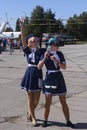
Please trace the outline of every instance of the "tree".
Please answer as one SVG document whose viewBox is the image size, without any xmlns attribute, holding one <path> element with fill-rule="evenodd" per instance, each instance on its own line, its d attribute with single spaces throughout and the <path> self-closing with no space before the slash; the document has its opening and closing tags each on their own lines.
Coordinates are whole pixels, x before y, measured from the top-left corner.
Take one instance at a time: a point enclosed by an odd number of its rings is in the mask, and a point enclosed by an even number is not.
<svg viewBox="0 0 87 130">
<path fill-rule="evenodd" d="M 45 12 L 45 16 L 44 16 L 46 27 L 45 25 L 46 31 L 44 32 L 51 33 L 56 33 L 60 32 L 61 29 L 63 29 L 63 25 L 61 20 L 57 20 L 55 17 L 55 13 L 52 12 L 51 9 L 49 9 Z"/>
<path fill-rule="evenodd" d="M 70 35 L 74 35 L 81 40 L 83 40 L 87 39 L 87 21 L 86 23 L 87 19 L 87 12 L 84 12 L 78 16 L 76 14 L 72 17 L 69 18 L 67 22 L 67 28 L 68 32 Z"/>
<path fill-rule="evenodd" d="M 82 40 L 87 40 L 87 12 L 83 12 L 82 15 L 81 13 L 79 17 L 81 25 L 80 25 L 79 29 L 80 27 L 81 37 Z"/>
<path fill-rule="evenodd" d="M 25 17 L 25 23 L 24 21 L 25 27 L 25 31 L 26 35 L 30 34 L 31 33 L 38 34 L 36 35 L 40 36 L 40 38 L 42 37 L 43 33 L 57 33 L 61 31 L 63 31 L 64 26 L 60 18 L 59 20 L 55 18 L 55 13 L 53 13 L 51 9 L 46 9 L 48 10 L 44 11 L 43 7 L 39 6 L 36 6 L 35 10 L 34 8 L 31 14 L 31 15 L 30 19 L 29 17 Z M 16 30 L 18 31 L 20 30 L 19 25 L 19 18 L 16 22 Z"/>
<path fill-rule="evenodd" d="M 55 26 L 56 21 L 55 17 L 55 13 L 52 13 L 51 9 L 48 9 L 45 13 L 44 18 L 46 26 L 45 25 L 46 31 L 44 32 L 51 33 L 52 33 L 54 28 L 53 23 Z"/>
<path fill-rule="evenodd" d="M 40 6 L 36 6 L 36 7 L 31 14 L 30 21 L 29 25 L 30 24 L 29 28 L 30 26 L 30 32 L 31 30 L 32 28 L 32 32 L 38 35 L 38 36 L 42 36 L 43 33 L 45 29 L 44 26 L 44 9 Z"/>
<path fill-rule="evenodd" d="M 6 32 L 13 32 L 13 29 L 11 27 L 7 27 L 5 31 Z"/>
<path fill-rule="evenodd" d="M 21 19 L 18 18 L 16 22 L 16 27 L 15 31 L 20 31 L 20 27 L 19 20 Z"/>
</svg>

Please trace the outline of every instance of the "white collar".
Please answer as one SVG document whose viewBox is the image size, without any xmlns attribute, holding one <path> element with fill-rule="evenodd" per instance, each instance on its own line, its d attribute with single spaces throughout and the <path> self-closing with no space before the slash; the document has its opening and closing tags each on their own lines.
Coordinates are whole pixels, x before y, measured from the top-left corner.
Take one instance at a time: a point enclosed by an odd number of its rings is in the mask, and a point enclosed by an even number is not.
<svg viewBox="0 0 87 130">
<path fill-rule="evenodd" d="M 31 51 L 36 52 L 37 49 L 35 48 L 31 48 Z"/>
<path fill-rule="evenodd" d="M 51 55 L 52 54 L 56 54 L 57 52 L 56 51 L 52 51 L 50 50 Z"/>
</svg>

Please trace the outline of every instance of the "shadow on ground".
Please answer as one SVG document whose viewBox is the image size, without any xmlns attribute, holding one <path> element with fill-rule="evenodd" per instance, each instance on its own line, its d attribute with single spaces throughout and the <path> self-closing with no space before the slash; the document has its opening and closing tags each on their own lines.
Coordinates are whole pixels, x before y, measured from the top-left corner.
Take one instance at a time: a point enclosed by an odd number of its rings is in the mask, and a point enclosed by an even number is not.
<svg viewBox="0 0 87 130">
<path fill-rule="evenodd" d="M 63 127 L 67 127 L 67 125 L 65 123 L 52 121 L 48 121 L 48 127 L 51 126 L 56 126 Z M 87 130 L 87 123 L 78 123 L 74 124 L 75 126 L 74 130 L 75 129 L 86 129 Z M 38 118 L 38 121 L 40 121 L 42 124 L 43 120 L 40 120 Z"/>
</svg>

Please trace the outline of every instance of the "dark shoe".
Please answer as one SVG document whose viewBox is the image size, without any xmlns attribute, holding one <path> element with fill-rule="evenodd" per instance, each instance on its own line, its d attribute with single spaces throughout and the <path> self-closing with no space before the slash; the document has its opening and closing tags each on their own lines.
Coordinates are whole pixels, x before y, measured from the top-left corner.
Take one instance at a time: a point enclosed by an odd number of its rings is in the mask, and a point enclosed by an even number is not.
<svg viewBox="0 0 87 130">
<path fill-rule="evenodd" d="M 47 121 L 44 121 L 42 125 L 40 126 L 44 127 L 47 127 L 48 126 Z"/>
<path fill-rule="evenodd" d="M 68 120 L 67 125 L 68 127 L 75 128 L 75 125 L 71 123 L 73 122 L 69 121 Z"/>
<path fill-rule="evenodd" d="M 32 126 L 35 127 L 39 126 L 38 125 L 37 123 L 33 124 L 32 122 Z"/>
<path fill-rule="evenodd" d="M 34 127 L 38 127 L 40 125 L 36 122 L 38 121 L 34 121 L 33 123 L 32 121 L 32 126 Z"/>
<path fill-rule="evenodd" d="M 30 122 L 32 121 L 31 115 L 30 117 L 27 111 L 27 121 Z"/>
</svg>

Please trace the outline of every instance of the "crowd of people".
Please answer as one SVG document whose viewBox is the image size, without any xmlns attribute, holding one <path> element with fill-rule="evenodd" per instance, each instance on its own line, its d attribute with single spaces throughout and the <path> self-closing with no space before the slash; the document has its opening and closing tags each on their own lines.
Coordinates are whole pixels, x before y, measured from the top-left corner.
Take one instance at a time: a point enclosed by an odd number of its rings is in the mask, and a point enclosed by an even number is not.
<svg viewBox="0 0 87 130">
<path fill-rule="evenodd" d="M 22 48 L 22 44 L 20 40 L 18 41 L 15 39 L 11 39 L 9 38 L 7 39 L 3 38 L 5 39 L 0 39 L 0 55 L 3 51 L 4 52 L 8 50 L 10 55 L 12 55 L 14 51 L 14 49 L 20 49 L 21 52 Z"/>
<path fill-rule="evenodd" d="M 67 104 L 66 99 L 67 89 L 63 74 L 62 75 L 61 69 L 66 69 L 66 61 L 64 57 L 64 55 L 59 49 L 59 40 L 56 38 L 50 38 L 48 41 L 48 47 L 46 48 L 39 48 L 38 46 L 39 42 L 38 38 L 35 34 L 31 34 L 27 36 L 27 38 L 25 37 L 24 26 L 23 21 L 20 21 L 21 33 L 22 43 L 22 47 L 25 54 L 28 65 L 25 72 L 21 82 L 21 89 L 23 89 L 26 91 L 28 99 L 28 108 L 26 114 L 27 112 L 27 120 L 32 122 L 32 124 L 35 128 L 37 125 L 37 120 L 35 114 L 35 110 L 39 102 L 41 91 L 45 96 L 46 102 L 45 100 L 44 109 L 44 120 L 42 124 L 40 125 L 43 127 L 47 127 L 48 125 L 48 119 L 53 95 L 54 96 L 59 96 L 59 98 L 66 121 L 66 125 L 73 128 L 75 127 L 73 123 L 70 121 L 70 117 L 69 108 Z M 45 64 L 46 70 L 45 78 L 43 82 L 43 74 L 42 69 L 44 64 Z"/>
</svg>

